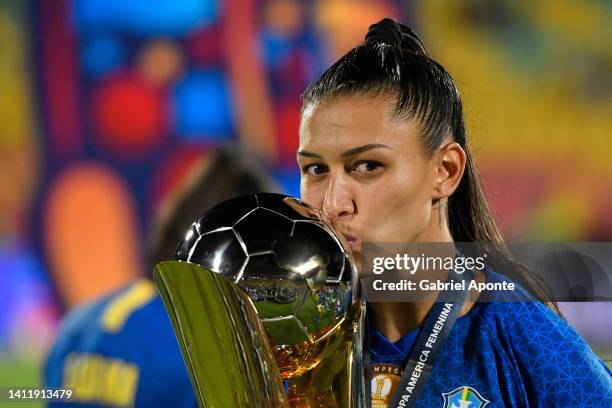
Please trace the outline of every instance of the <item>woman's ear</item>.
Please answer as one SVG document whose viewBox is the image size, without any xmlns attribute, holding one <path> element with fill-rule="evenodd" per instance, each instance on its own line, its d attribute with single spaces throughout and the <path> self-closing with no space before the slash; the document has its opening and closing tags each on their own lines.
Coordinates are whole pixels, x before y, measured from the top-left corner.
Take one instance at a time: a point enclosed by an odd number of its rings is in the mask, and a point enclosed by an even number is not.
<svg viewBox="0 0 612 408">
<path fill-rule="evenodd" d="M 435 164 L 435 170 L 433 192 L 433 199 L 436 200 L 449 197 L 455 191 L 461 180 L 465 169 L 467 158 L 466 154 L 462 147 L 457 142 L 448 142 L 439 149 L 434 158 Z"/>
</svg>

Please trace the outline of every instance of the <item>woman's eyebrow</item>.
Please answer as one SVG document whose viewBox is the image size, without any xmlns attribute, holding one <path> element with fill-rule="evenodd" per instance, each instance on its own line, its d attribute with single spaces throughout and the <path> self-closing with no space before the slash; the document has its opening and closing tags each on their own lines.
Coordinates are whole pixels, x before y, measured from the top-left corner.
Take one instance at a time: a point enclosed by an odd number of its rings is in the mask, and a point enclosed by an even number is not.
<svg viewBox="0 0 612 408">
<path fill-rule="evenodd" d="M 297 152 L 297 155 L 307 157 L 322 159 L 322 156 L 316 153 L 311 152 L 301 149 L 300 148 Z"/>
<path fill-rule="evenodd" d="M 368 144 L 356 147 L 345 151 L 345 152 L 341 153 L 341 157 L 346 157 L 353 156 L 366 151 L 378 148 L 383 148 L 392 149 L 388 146 L 383 144 Z M 303 149 L 298 149 L 297 154 L 301 156 L 322 159 L 323 157 L 319 154 L 308 151 Z"/>
<path fill-rule="evenodd" d="M 361 146 L 350 149 L 345 151 L 346 152 L 341 153 L 341 156 L 344 157 L 353 156 L 366 151 L 378 148 L 385 148 L 390 149 L 392 148 L 388 146 L 383 144 L 368 144 Z"/>
</svg>

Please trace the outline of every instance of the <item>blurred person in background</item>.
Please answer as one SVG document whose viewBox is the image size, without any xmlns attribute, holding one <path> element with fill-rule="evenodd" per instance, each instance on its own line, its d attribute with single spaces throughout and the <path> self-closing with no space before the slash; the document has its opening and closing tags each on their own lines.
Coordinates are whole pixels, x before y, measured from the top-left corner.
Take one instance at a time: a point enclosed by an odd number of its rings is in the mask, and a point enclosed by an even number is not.
<svg viewBox="0 0 612 408">
<path fill-rule="evenodd" d="M 44 370 L 44 384 L 48 387 L 69 387 L 74 389 L 74 395 L 70 402 L 51 402 L 48 406 L 52 408 L 67 407 L 197 407 L 196 401 L 178 344 L 162 302 L 152 282 L 153 266 L 159 262 L 173 259 L 176 248 L 188 226 L 209 208 L 222 201 L 238 195 L 259 192 L 277 192 L 278 188 L 268 175 L 235 146 L 226 146 L 213 151 L 176 193 L 163 205 L 156 218 L 150 238 L 147 242 L 147 276 L 109 295 L 77 308 L 64 319 L 54 344 L 49 353 Z"/>
</svg>

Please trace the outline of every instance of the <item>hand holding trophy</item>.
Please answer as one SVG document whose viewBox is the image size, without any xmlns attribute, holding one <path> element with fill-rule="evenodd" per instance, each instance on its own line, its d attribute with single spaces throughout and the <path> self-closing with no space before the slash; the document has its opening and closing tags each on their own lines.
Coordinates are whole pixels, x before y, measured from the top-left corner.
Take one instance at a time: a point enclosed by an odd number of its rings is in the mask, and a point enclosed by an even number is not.
<svg viewBox="0 0 612 408">
<path fill-rule="evenodd" d="M 231 199 L 213 208 L 190 227 L 176 254 L 177 261 L 162 262 L 156 266 L 155 280 L 169 314 L 200 405 L 206 407 L 365 407 L 365 388 L 362 355 L 365 308 L 359 297 L 357 273 L 344 241 L 319 214 L 297 199 L 277 194 L 261 193 Z M 286 394 L 282 380 L 289 382 Z"/>
</svg>

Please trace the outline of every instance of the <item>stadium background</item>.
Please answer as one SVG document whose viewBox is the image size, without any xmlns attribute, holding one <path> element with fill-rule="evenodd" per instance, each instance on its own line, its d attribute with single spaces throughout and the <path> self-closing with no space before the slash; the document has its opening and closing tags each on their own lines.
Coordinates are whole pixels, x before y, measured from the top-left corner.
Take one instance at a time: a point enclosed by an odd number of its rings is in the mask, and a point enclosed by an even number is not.
<svg viewBox="0 0 612 408">
<path fill-rule="evenodd" d="M 0 386 L 38 385 L 40 360 L 53 338 L 59 319 L 70 307 L 111 290 L 142 274 L 142 248 L 152 217 L 162 200 L 194 163 L 219 142 L 234 140 L 257 152 L 289 194 L 298 195 L 299 177 L 295 161 L 301 90 L 329 64 L 362 38 L 369 24 L 389 15 L 412 25 L 423 38 L 432 55 L 450 71 L 463 94 L 468 128 L 491 204 L 508 238 L 551 241 L 612 241 L 612 48 L 612 3 L 604 1 L 484 1 L 262 0 L 70 0 L 1 0 L 0 13 Z M 602 357 L 612 357 L 612 306 L 608 303 L 563 305 L 566 316 Z"/>
</svg>

